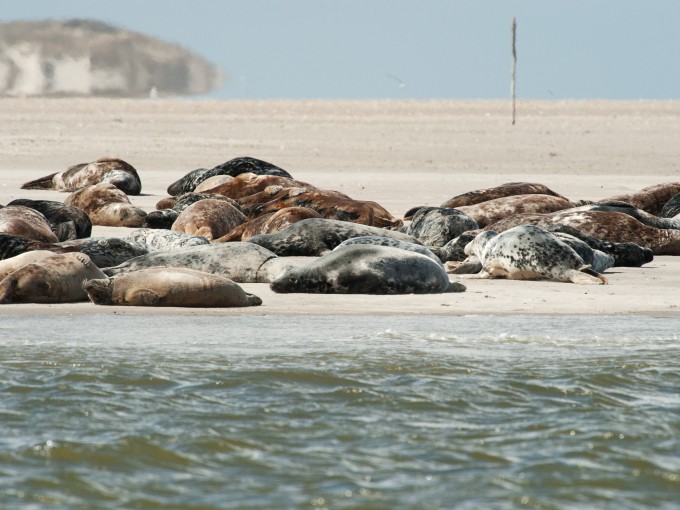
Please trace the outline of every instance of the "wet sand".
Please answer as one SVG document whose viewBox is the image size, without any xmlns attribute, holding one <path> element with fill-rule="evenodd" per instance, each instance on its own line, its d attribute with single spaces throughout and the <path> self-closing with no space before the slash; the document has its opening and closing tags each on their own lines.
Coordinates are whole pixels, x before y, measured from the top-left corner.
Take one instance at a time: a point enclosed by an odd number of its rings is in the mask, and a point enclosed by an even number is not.
<svg viewBox="0 0 680 510">
<path fill-rule="evenodd" d="M 635 191 L 649 185 L 680 180 L 680 101 L 519 101 L 516 126 L 512 126 L 509 101 L 230 101 L 66 99 L 4 99 L 0 101 L 0 205 L 17 198 L 64 200 L 63 192 L 20 190 L 23 182 L 104 156 L 120 157 L 136 167 L 142 179 L 143 195 L 130 200 L 151 212 L 169 184 L 194 168 L 213 166 L 237 156 L 253 156 L 281 166 L 298 179 L 326 188 L 336 189 L 358 199 L 375 200 L 399 217 L 414 205 L 438 205 L 459 193 L 514 181 L 537 181 L 572 199 L 598 199 Z M 665 316 L 680 316 L 680 257 L 659 256 L 642 268 L 613 268 L 606 272 L 608 286 L 587 286 L 550 282 L 464 280 L 466 293 L 395 296 L 275 294 L 264 284 L 242 284 L 245 289 L 264 299 L 261 307 L 211 310 L 116 307 L 97 307 L 90 303 L 54 305 L 2 305 L 0 314 L 248 314 L 363 314 L 378 315 L 431 314 L 627 314 Z M 132 229 L 95 227 L 93 235 L 125 237 Z"/>
</svg>

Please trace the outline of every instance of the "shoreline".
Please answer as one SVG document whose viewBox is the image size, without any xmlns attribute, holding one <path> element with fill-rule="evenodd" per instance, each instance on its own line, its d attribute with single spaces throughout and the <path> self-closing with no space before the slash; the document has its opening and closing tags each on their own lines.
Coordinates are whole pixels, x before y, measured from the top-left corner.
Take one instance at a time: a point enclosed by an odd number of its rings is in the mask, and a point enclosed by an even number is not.
<svg viewBox="0 0 680 510">
<path fill-rule="evenodd" d="M 278 164 L 298 179 L 321 187 L 339 190 L 357 199 L 374 200 L 399 217 L 414 205 L 437 205 L 459 193 L 518 180 L 540 182 L 571 199 L 597 199 L 638 190 L 644 186 L 677 180 L 680 173 L 680 101 L 564 101 L 518 101 L 517 125 L 511 126 L 510 100 L 459 101 L 447 100 L 390 100 L 338 101 L 272 100 L 260 101 L 81 99 L 2 99 L 0 118 L 0 205 L 17 198 L 65 200 L 64 192 L 20 190 L 21 183 L 103 156 L 120 157 L 137 168 L 143 183 L 143 195 L 129 199 L 149 212 L 166 193 L 167 185 L 195 168 L 213 166 L 237 156 L 252 156 Z M 247 291 L 259 295 L 265 303 L 260 307 L 225 309 L 103 307 L 87 303 L 51 305 L 2 305 L 2 315 L 97 314 L 146 315 L 425 315 L 601 315 L 680 316 L 676 289 L 680 287 L 680 257 L 659 256 L 641 268 L 613 268 L 605 273 L 610 284 L 596 287 L 550 282 L 492 280 L 460 280 L 468 287 L 465 293 L 397 296 L 274 294 L 266 284 L 239 284 Z M 93 236 L 127 236 L 131 228 L 94 227 Z"/>
</svg>

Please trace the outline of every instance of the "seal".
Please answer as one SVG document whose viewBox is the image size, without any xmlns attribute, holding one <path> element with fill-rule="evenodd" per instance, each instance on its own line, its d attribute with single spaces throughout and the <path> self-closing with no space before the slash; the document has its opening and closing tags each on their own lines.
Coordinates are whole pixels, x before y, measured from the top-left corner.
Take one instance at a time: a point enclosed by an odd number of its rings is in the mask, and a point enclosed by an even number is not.
<svg viewBox="0 0 680 510">
<path fill-rule="evenodd" d="M 93 225 L 132 227 L 141 227 L 144 223 L 146 212 L 132 204 L 125 193 L 110 183 L 102 183 L 84 187 L 67 196 L 65 204 L 81 209 L 87 213 Z"/>
<path fill-rule="evenodd" d="M 240 283 L 268 283 L 283 272 L 293 266 L 290 262 L 280 258 L 270 251 L 252 243 L 234 242 L 180 248 L 170 251 L 154 252 L 131 259 L 125 263 L 103 269 L 104 273 L 108 276 L 114 276 L 152 267 L 182 267 L 219 275 Z"/>
<path fill-rule="evenodd" d="M 303 207 L 291 207 L 281 209 L 273 213 L 268 213 L 246 222 L 238 226 L 226 235 L 212 241 L 215 242 L 229 242 L 242 240 L 246 240 L 255 235 L 273 233 L 278 232 L 299 221 L 310 218 L 319 218 L 320 216 L 316 211 Z"/>
<path fill-rule="evenodd" d="M 422 254 L 430 258 L 441 265 L 443 263 L 438 256 L 430 249 L 426 246 L 399 240 L 382 236 L 362 236 L 360 237 L 354 237 L 342 242 L 341 244 L 334 248 L 334 251 L 344 248 L 345 246 L 358 245 L 389 246 Z"/>
<path fill-rule="evenodd" d="M 586 205 L 569 209 L 570 212 L 591 211 L 618 212 L 627 214 L 644 224 L 652 227 L 659 228 L 680 229 L 680 219 L 656 216 L 625 202 L 617 201 L 604 201 L 593 204 Z"/>
<path fill-rule="evenodd" d="M 575 251 L 548 231 L 532 225 L 519 225 L 500 234 L 493 231 L 485 231 L 476 236 L 474 240 L 467 245 L 465 250 L 468 255 L 475 255 L 482 265 L 482 271 L 475 275 L 462 275 L 459 277 L 498 278 L 529 280 L 545 279 L 562 282 L 571 282 L 579 284 L 606 284 L 606 279 L 591 269 Z"/>
<path fill-rule="evenodd" d="M 278 186 L 281 188 L 298 188 L 319 189 L 308 183 L 277 175 L 258 175 L 251 172 L 239 174 L 231 180 L 207 190 L 206 193 L 212 193 L 238 200 L 260 193 L 273 186 Z M 334 192 L 341 196 L 349 197 L 339 192 Z"/>
<path fill-rule="evenodd" d="M 198 184 L 193 191 L 197 193 L 205 192 L 211 189 L 221 185 L 235 178 L 228 175 L 216 175 L 205 180 Z"/>
<path fill-rule="evenodd" d="M 185 268 L 176 268 L 158 267 L 145 269 L 131 273 L 123 274 L 110 278 L 88 280 L 83 283 L 83 287 L 91 301 L 97 305 L 160 306 L 187 307 L 241 307 L 261 305 L 262 301 L 258 296 L 246 293 L 241 287 L 231 280 L 221 276 Z"/>
<path fill-rule="evenodd" d="M 669 182 L 646 187 L 635 193 L 625 194 L 614 196 L 603 201 L 622 201 L 628 203 L 653 215 L 660 216 L 664 206 L 672 197 L 680 192 L 680 182 Z"/>
<path fill-rule="evenodd" d="M 172 209 L 161 209 L 148 212 L 141 227 L 151 229 L 163 229 L 170 230 L 173 224 L 179 216 L 180 213 Z"/>
<path fill-rule="evenodd" d="M 201 183 L 207 179 L 219 175 L 228 175 L 234 177 L 247 172 L 254 173 L 258 175 L 276 175 L 291 178 L 290 174 L 281 168 L 265 161 L 250 157 L 237 157 L 210 169 L 200 168 L 189 172 L 184 176 L 170 185 L 167 190 L 168 194 L 174 196 L 193 191 Z"/>
<path fill-rule="evenodd" d="M 441 248 L 439 256 L 442 262 L 457 261 L 463 261 L 467 257 L 464 251 L 466 245 L 475 238 L 476 234 L 463 233 L 449 242 Z"/>
<path fill-rule="evenodd" d="M 243 212 L 239 203 L 235 200 L 216 193 L 205 193 L 190 192 L 178 196 L 168 197 L 160 200 L 156 205 L 156 209 L 159 210 L 170 208 L 180 213 L 193 204 L 199 201 L 207 199 L 221 200 L 230 204 Z"/>
<path fill-rule="evenodd" d="M 473 219 L 478 223 L 480 228 L 512 215 L 530 213 L 548 213 L 568 209 L 578 205 L 562 197 L 558 197 L 550 195 L 534 194 L 516 195 L 494 199 L 477 204 L 468 206 L 462 206 L 455 208 Z"/>
<path fill-rule="evenodd" d="M 466 289 L 462 284 L 450 282 L 443 267 L 425 255 L 389 246 L 357 244 L 348 246 L 328 254 L 304 266 L 289 270 L 271 283 L 270 288 L 278 293 L 393 294 L 416 294 L 454 292 L 461 292 Z"/>
<path fill-rule="evenodd" d="M 18 205 L 13 205 L 0 208 L 0 232 L 6 234 L 18 236 L 37 241 L 48 243 L 55 243 L 60 241 L 52 230 L 44 215 L 41 213 L 31 208 Z"/>
<path fill-rule="evenodd" d="M 353 237 L 368 236 L 376 236 L 387 237 L 413 243 L 422 244 L 412 236 L 396 231 L 349 222 L 320 218 L 312 218 L 302 220 L 276 233 L 256 235 L 248 239 L 247 242 L 262 246 L 279 256 L 320 256 L 330 251 L 344 241 Z"/>
<path fill-rule="evenodd" d="M 221 200 L 205 199 L 194 203 L 181 212 L 172 226 L 173 231 L 194 235 L 202 236 L 209 240 L 221 237 L 229 232 L 239 225 L 246 222 L 247 219 L 241 211 L 229 203 Z"/>
<path fill-rule="evenodd" d="M 26 265 L 37 261 L 52 255 L 55 253 L 45 250 L 35 250 L 33 251 L 29 251 L 0 261 L 0 281 L 8 275 L 18 269 Z"/>
<path fill-rule="evenodd" d="M 91 221 L 85 212 L 80 209 L 66 205 L 60 202 L 48 200 L 15 199 L 7 206 L 18 205 L 28 207 L 41 213 L 45 218 L 59 241 L 63 241 L 88 237 L 91 235 L 92 225 Z"/>
<path fill-rule="evenodd" d="M 155 229 L 143 228 L 131 232 L 128 236 L 128 240 L 138 243 L 143 243 L 151 249 L 162 251 L 191 246 L 197 246 L 210 244 L 208 240 L 202 236 L 195 236 L 163 229 Z M 117 264 L 109 264 L 111 266 Z"/>
<path fill-rule="evenodd" d="M 139 195 L 142 189 L 141 181 L 135 168 L 127 162 L 117 158 L 100 158 L 93 162 L 74 165 L 70 167 L 64 172 L 54 173 L 22 185 L 22 189 L 44 189 L 64 191 L 74 191 L 84 187 L 101 183 L 110 183 L 128 195 Z"/>
<path fill-rule="evenodd" d="M 495 199 L 500 198 L 517 195 L 537 194 L 548 195 L 565 198 L 544 185 L 539 183 L 519 182 L 512 182 L 493 187 L 470 191 L 456 196 L 448 200 L 441 204 L 441 208 L 455 208 L 473 205 Z M 411 209 L 404 214 L 405 219 L 410 219 L 422 206 Z"/>
<path fill-rule="evenodd" d="M 24 266 L 11 273 L 0 282 L 0 304 L 19 303 L 61 303 L 81 301 L 87 300 L 87 295 L 82 286 L 82 281 L 90 279 L 105 278 L 105 276 L 95 264 L 84 253 L 67 253 L 53 255 Z"/>
<path fill-rule="evenodd" d="M 43 250 L 50 251 L 54 253 L 64 253 L 78 251 L 75 248 L 71 249 L 62 247 L 56 243 L 47 243 L 30 239 L 20 236 L 16 236 L 8 234 L 0 233 L 0 260 L 11 258 L 23 253 L 36 250 Z"/>
<path fill-rule="evenodd" d="M 96 266 L 102 268 L 120 264 L 135 257 L 147 254 L 149 250 L 148 246 L 145 244 L 114 237 L 109 238 L 101 237 L 91 237 L 83 239 L 73 240 L 63 242 L 56 245 L 71 251 L 77 251 L 86 254 Z"/>
<path fill-rule="evenodd" d="M 417 211 L 413 217 L 411 223 L 406 226 L 404 230 L 406 234 L 413 236 L 425 245 L 437 247 L 441 248 L 453 239 L 459 236 L 464 232 L 470 230 L 478 229 L 479 227 L 476 221 L 467 215 L 456 209 L 435 207 L 425 207 Z"/>
<path fill-rule="evenodd" d="M 400 228 L 403 224 L 402 220 L 398 219 L 377 203 L 373 201 L 355 200 L 335 191 L 304 187 L 288 188 L 277 186 L 271 186 L 263 191 L 238 200 L 245 214 L 251 219 L 261 215 L 289 207 L 304 207 L 314 210 L 324 218 L 357 223 L 371 226 L 389 228 Z"/>
<path fill-rule="evenodd" d="M 675 195 L 665 203 L 659 215 L 664 218 L 674 218 L 679 219 L 680 213 L 680 193 Z"/>
<path fill-rule="evenodd" d="M 570 234 L 562 232 L 550 232 L 570 247 L 583 259 L 584 263 L 590 266 L 592 270 L 598 273 L 602 273 L 615 265 L 615 258 L 609 254 L 593 248 L 584 241 Z"/>
</svg>

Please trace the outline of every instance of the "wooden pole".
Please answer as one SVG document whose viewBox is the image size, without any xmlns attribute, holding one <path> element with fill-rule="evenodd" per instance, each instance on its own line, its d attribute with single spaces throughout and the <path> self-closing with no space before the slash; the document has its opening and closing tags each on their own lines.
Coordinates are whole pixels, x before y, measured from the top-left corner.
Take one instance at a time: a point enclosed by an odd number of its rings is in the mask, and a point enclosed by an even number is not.
<svg viewBox="0 0 680 510">
<path fill-rule="evenodd" d="M 514 16 L 512 19 L 512 77 L 511 84 L 512 106 L 512 125 L 515 125 L 516 115 L 516 64 L 517 60 L 516 45 L 516 20 Z"/>
</svg>

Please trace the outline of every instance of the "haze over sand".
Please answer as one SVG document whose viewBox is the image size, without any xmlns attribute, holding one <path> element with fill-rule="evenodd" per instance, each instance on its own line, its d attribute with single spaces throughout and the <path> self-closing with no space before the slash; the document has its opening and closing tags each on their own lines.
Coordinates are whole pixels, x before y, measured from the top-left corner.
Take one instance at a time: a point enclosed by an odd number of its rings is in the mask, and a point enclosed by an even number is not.
<svg viewBox="0 0 680 510">
<path fill-rule="evenodd" d="M 287 169 L 296 179 L 343 192 L 357 199 L 375 200 L 399 217 L 414 205 L 437 205 L 459 193 L 514 181 L 537 181 L 572 199 L 599 199 L 636 190 L 649 185 L 680 180 L 680 101 L 519 101 L 517 123 L 512 127 L 509 101 L 220 101 L 86 99 L 3 99 L 0 117 L 0 205 L 18 197 L 64 201 L 65 193 L 20 190 L 23 182 L 104 156 L 120 157 L 136 167 L 142 179 L 143 195 L 130 200 L 151 212 L 169 184 L 194 168 L 211 167 L 237 156 L 254 156 Z M 680 262 L 677 257 L 660 256 L 641 268 L 611 268 L 606 274 L 609 286 L 586 286 L 549 282 L 465 280 L 466 293 L 408 296 L 276 295 L 264 284 L 242 284 L 245 289 L 260 296 L 264 302 L 260 307 L 217 310 L 96 307 L 90 303 L 62 305 L 3 305 L 0 314 L 46 313 L 217 314 L 611 314 L 679 315 Z M 95 227 L 93 235 L 127 236 L 129 229 Z"/>
</svg>

